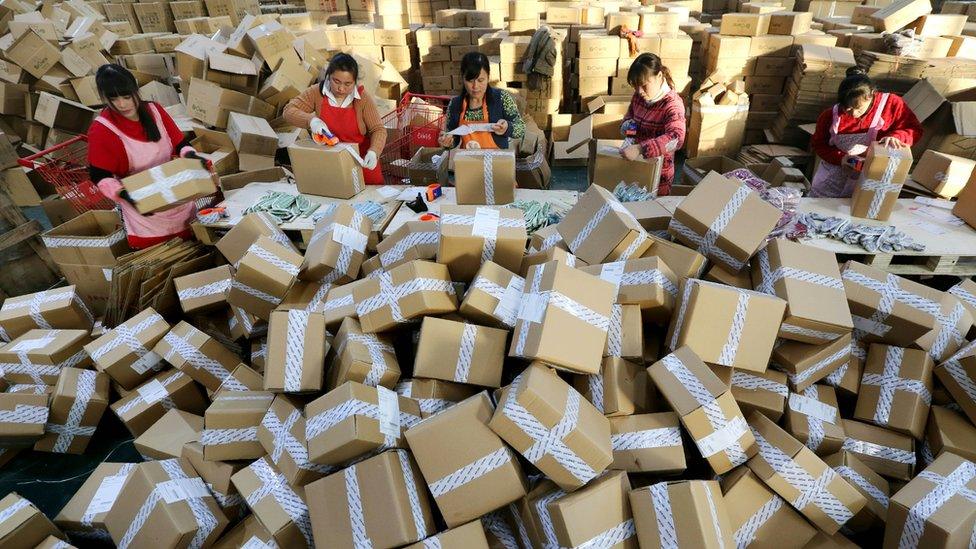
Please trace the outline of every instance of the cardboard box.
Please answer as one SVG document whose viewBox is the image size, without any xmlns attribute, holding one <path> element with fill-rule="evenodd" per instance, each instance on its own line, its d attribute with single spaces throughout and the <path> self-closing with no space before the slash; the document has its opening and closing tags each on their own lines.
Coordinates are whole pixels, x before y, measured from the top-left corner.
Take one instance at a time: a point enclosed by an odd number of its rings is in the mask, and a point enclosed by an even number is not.
<svg viewBox="0 0 976 549">
<path fill-rule="evenodd" d="M 898 545 L 924 547 L 948 547 L 955 543 L 965 544 L 966 536 L 971 536 L 968 521 L 976 510 L 976 504 L 963 497 L 954 497 L 972 483 L 972 462 L 951 453 L 940 457 L 893 496 L 890 501 L 884 540 L 884 547 L 894 547 Z M 953 495 L 946 498 L 936 498 L 934 490 L 942 490 Z M 921 513 L 921 505 L 934 511 Z"/>
<path fill-rule="evenodd" d="M 952 210 L 952 214 L 962 219 L 971 227 L 976 227 L 976 184 L 967 184 L 958 195 L 956 203 Z"/>
<path fill-rule="evenodd" d="M 425 185 L 431 183 L 439 183 L 443 185 L 447 185 L 448 179 L 447 163 L 443 162 L 442 149 L 431 147 L 420 147 L 414 154 L 407 165 L 408 172 L 407 176 L 414 185 Z"/>
<path fill-rule="evenodd" d="M 438 262 L 448 266 L 453 280 L 471 281 L 484 261 L 491 261 L 511 270 L 518 270 L 522 262 L 527 237 L 523 213 L 519 209 L 467 206 L 443 206 L 441 210 L 439 247 L 437 256 Z"/>
<path fill-rule="evenodd" d="M 94 321 L 91 312 L 79 296 L 75 286 L 68 286 L 25 295 L 7 298 L 0 309 L 0 330 L 5 336 L 4 340 L 12 340 L 36 328 L 47 329 L 76 329 L 91 330 Z M 25 351 L 33 348 L 25 346 Z"/>
<path fill-rule="evenodd" d="M 865 498 L 866 504 L 845 526 L 855 532 L 861 532 L 877 527 L 884 527 L 890 492 L 889 483 L 883 478 L 874 472 L 863 463 L 852 453 L 846 451 L 842 451 L 824 458 L 825 462 L 847 481 Z"/>
<path fill-rule="evenodd" d="M 82 347 L 91 340 L 88 330 L 44 330 L 32 329 L 15 338 L 11 342 L 0 347 L 0 367 L 4 371 L 3 379 L 10 383 L 24 383 L 44 385 L 56 385 L 63 369 L 72 368 L 83 368 L 91 366 L 91 360 Z"/>
<path fill-rule="evenodd" d="M 416 400 L 420 406 L 422 417 L 427 418 L 456 404 L 477 393 L 478 389 L 472 386 L 443 381 L 418 378 L 399 382 L 396 387 L 397 394 Z"/>
<path fill-rule="evenodd" d="M 238 113 L 229 113 L 228 118 L 227 134 L 233 143 L 238 153 L 240 169 L 244 171 L 274 167 L 274 157 L 278 147 L 278 136 L 265 119 Z"/>
<path fill-rule="evenodd" d="M 0 424 L 0 447 L 11 448 L 30 447 L 45 435 L 47 421 L 49 414 L 48 401 L 49 397 L 46 391 L 38 394 L 26 392 L 0 393 L 0 411 L 4 411 Z"/>
<path fill-rule="evenodd" d="M 482 392 L 409 429 L 406 436 L 421 471 L 448 526 L 454 527 L 514 501 L 526 494 L 526 484 L 516 456 L 488 426 L 494 410 L 487 393 Z M 491 465 L 459 483 L 454 480 L 457 471 L 472 463 L 481 463 L 490 460 Z M 465 438 L 459 445 L 458 436 Z M 479 497 L 472 497 L 475 492 Z"/>
<path fill-rule="evenodd" d="M 606 344 L 614 293 L 610 284 L 593 276 L 556 262 L 531 267 L 527 277 L 509 356 L 538 359 L 560 368 L 579 373 L 598 373 Z M 556 334 L 575 333 L 574 341 L 570 344 Z M 557 291 L 563 298 L 553 301 L 548 295 Z M 586 318 L 577 316 L 578 309 L 588 311 Z"/>
<path fill-rule="evenodd" d="M 731 272 L 739 272 L 757 251 L 769 233 L 776 225 L 782 214 L 778 209 L 764 201 L 746 185 L 737 183 L 716 173 L 709 173 L 675 210 L 668 230 L 678 241 L 696 249 Z M 702 235 L 717 235 L 709 240 Z M 732 214 L 726 214 L 725 210 L 730 210 Z"/>
<path fill-rule="evenodd" d="M 681 436 L 678 416 L 672 412 L 634 415 L 609 418 L 611 429 L 611 443 L 613 455 L 613 461 L 609 468 L 634 473 L 651 473 L 665 475 L 683 472 L 686 468 L 686 461 Z"/>
<path fill-rule="evenodd" d="M 135 204 L 140 213 L 145 214 L 166 210 L 190 201 L 216 193 L 216 179 L 208 170 L 203 168 L 197 159 L 179 158 L 149 170 L 124 178 L 122 184 Z"/>
<path fill-rule="evenodd" d="M 932 6 L 929 0 L 897 0 L 873 13 L 870 17 L 873 23 L 875 32 L 889 32 L 898 30 L 907 26 L 920 17 L 932 12 Z"/>
<path fill-rule="evenodd" d="M 236 268 L 251 246 L 262 236 L 268 237 L 275 242 L 292 250 L 297 254 L 298 250 L 285 234 L 278 226 L 277 222 L 267 213 L 252 213 L 246 215 L 217 242 L 216 247 L 228 262 Z"/>
<path fill-rule="evenodd" d="M 912 162 L 911 149 L 890 149 L 874 143 L 867 151 L 867 156 L 854 189 L 851 206 L 851 216 L 884 221 L 888 220 L 895 206 L 901 187 L 908 175 Z"/>
<path fill-rule="evenodd" d="M 653 364 L 648 370 L 652 380 L 673 409 L 680 416 L 682 423 L 692 436 L 701 453 L 718 475 L 744 463 L 757 452 L 754 439 L 738 406 L 728 388 L 701 360 L 689 347 L 683 347 Z"/>
<path fill-rule="evenodd" d="M 109 379 L 106 375 L 92 371 L 69 367 L 63 369 L 58 377 L 51 399 L 45 436 L 35 444 L 34 450 L 60 453 L 83 454 L 109 402 Z"/>
<path fill-rule="evenodd" d="M 188 314 L 203 312 L 217 308 L 226 303 L 226 299 L 229 292 L 233 275 L 230 266 L 224 265 L 221 266 L 174 278 L 174 284 L 183 312 Z"/>
<path fill-rule="evenodd" d="M 389 330 L 407 321 L 424 316 L 440 314 L 457 311 L 457 298 L 450 280 L 447 266 L 418 260 L 402 265 L 369 279 L 362 285 L 355 288 L 353 294 L 363 331 L 371 333 Z"/>
<path fill-rule="evenodd" d="M 916 458 L 914 442 L 911 436 L 899 433 L 880 427 L 844 418 L 842 422 L 846 437 L 842 449 L 853 454 L 872 470 L 882 476 L 899 480 L 907 481 L 914 477 Z"/>
<path fill-rule="evenodd" d="M 675 300 L 678 294 L 677 277 L 664 261 L 654 256 L 642 258 L 583 267 L 579 270 L 598 276 L 602 279 L 615 285 L 617 292 L 616 303 L 621 304 L 632 304 L 640 306 L 644 320 L 660 323 L 670 318 L 675 305 Z"/>
<path fill-rule="evenodd" d="M 573 376 L 573 386 L 606 417 L 626 416 L 649 411 L 651 407 L 651 400 L 648 388 L 648 380 L 646 370 L 634 362 L 615 357 L 604 358 L 600 373 L 587 376 Z"/>
<path fill-rule="evenodd" d="M 745 415 L 750 415 L 755 409 L 777 423 L 783 415 L 789 392 L 787 384 L 787 376 L 780 372 L 768 368 L 765 372 L 761 373 L 733 370 L 731 377 L 731 393 Z"/>
<path fill-rule="evenodd" d="M 153 347 L 153 352 L 162 357 L 169 363 L 209 390 L 216 391 L 222 386 L 232 382 L 231 373 L 241 364 L 239 356 L 225 347 L 216 339 L 206 334 L 187 322 L 180 321 Z M 246 390 L 246 388 L 236 384 L 235 390 Z"/>
<path fill-rule="evenodd" d="M 933 311 L 941 300 L 940 291 L 886 272 L 879 269 L 848 260 L 841 270 L 855 331 L 859 334 L 858 338 L 867 343 L 879 342 L 894 345 L 907 346 L 936 327 L 936 320 Z M 893 305 L 881 304 L 882 295 L 896 293 Z M 914 305 L 925 303 L 925 299 L 930 301 L 923 310 Z"/>
<path fill-rule="evenodd" d="M 169 370 L 158 374 L 115 402 L 110 407 L 133 435 L 137 437 L 143 433 L 164 415 L 167 410 L 173 408 L 202 415 L 206 407 L 205 398 L 199 387 L 188 376 L 177 370 Z"/>
<path fill-rule="evenodd" d="M 121 543 L 131 541 L 138 544 L 150 542 L 155 547 L 175 548 L 185 544 L 188 539 L 199 539 L 203 543 L 211 543 L 216 540 L 228 524 L 228 520 L 204 483 L 186 462 L 176 459 L 138 464 L 118 495 L 121 500 L 135 503 L 132 505 L 114 505 L 106 517 L 105 524 L 114 542 Z M 172 490 L 176 494 L 171 503 L 162 497 L 149 499 L 152 494 L 157 491 L 169 494 L 166 490 Z M 148 518 L 143 521 L 135 519 L 142 513 L 148 513 Z"/>
<path fill-rule="evenodd" d="M 588 264 L 593 265 L 609 261 L 623 260 L 640 257 L 651 245 L 646 233 L 631 213 L 605 188 L 594 185 L 585 192 L 557 226 L 560 235 L 574 254 Z M 592 229 L 586 228 L 592 224 Z"/>
<path fill-rule="evenodd" d="M 598 139 L 591 142 L 589 164 L 590 180 L 592 184 L 599 185 L 612 191 L 619 183 L 632 184 L 652 193 L 657 192 L 663 162 L 662 157 L 642 158 L 635 160 L 628 160 L 622 157 L 620 151 L 624 141 Z"/>
<path fill-rule="evenodd" d="M 937 325 L 934 329 L 916 341 L 915 346 L 927 351 L 936 364 L 947 360 L 966 344 L 966 337 L 973 327 L 973 317 L 956 296 L 947 293 L 943 293 L 937 307 L 932 310 L 936 315 Z"/>
<path fill-rule="evenodd" d="M 769 14 L 769 22 L 768 33 L 774 35 L 780 35 L 795 36 L 809 31 L 813 20 L 813 14 L 809 12 L 780 11 Z"/>
<path fill-rule="evenodd" d="M 767 34 L 770 24 L 770 14 L 737 13 L 728 13 L 721 16 L 720 35 L 737 36 L 761 36 Z"/>
<path fill-rule="evenodd" d="M 261 236 L 249 247 L 247 252 L 237 265 L 237 269 L 227 300 L 229 304 L 240 307 L 264 320 L 270 320 L 271 311 L 279 304 L 296 279 L 303 262 L 303 257 L 290 249 L 265 236 Z"/>
<path fill-rule="evenodd" d="M 488 537 L 486 533 L 487 526 L 485 526 L 481 520 L 475 520 L 464 525 L 446 530 L 429 539 L 434 541 L 423 540 L 429 544 L 438 543 L 440 547 L 449 548 L 464 548 L 489 549 Z M 424 549 L 423 541 L 419 543 L 407 546 L 407 549 Z"/>
<path fill-rule="evenodd" d="M 711 549 L 733 545 L 733 532 L 729 518 L 729 514 L 718 483 L 714 481 L 695 481 L 681 480 L 672 482 L 661 482 L 629 492 L 629 498 L 640 547 L 654 547 L 663 546 L 660 540 L 671 540 L 679 546 L 691 546 Z"/>
<path fill-rule="evenodd" d="M 752 547 L 774 547 L 781 544 L 786 538 L 799 545 L 808 543 L 815 535 L 817 530 L 779 496 L 763 483 L 756 474 L 744 467 L 732 472 L 721 481 L 724 499 L 735 504 L 726 506 L 731 526 L 737 541 Z"/>
<path fill-rule="evenodd" d="M 912 179 L 944 198 L 955 198 L 967 184 L 976 166 L 976 161 L 961 157 L 932 150 L 926 150 L 916 165 L 911 175 Z"/>
<path fill-rule="evenodd" d="M 65 537 L 35 505 L 15 492 L 11 492 L 0 501 L 0 512 L 5 518 L 0 529 L 0 544 L 12 547 L 33 547 L 41 543 L 49 536 L 63 538 Z"/>
<path fill-rule="evenodd" d="M 262 320 L 241 308 L 230 304 L 228 314 L 228 329 L 232 337 L 237 339 L 262 336 L 266 334 L 268 326 L 267 322 Z"/>
<path fill-rule="evenodd" d="M 156 345 L 170 330 L 170 326 L 155 310 L 148 308 L 85 346 L 85 350 L 92 358 L 98 371 L 105 373 L 125 390 L 132 390 L 162 369 L 162 357 L 152 350 Z"/>
<path fill-rule="evenodd" d="M 96 114 L 96 111 L 77 102 L 42 91 L 38 97 L 33 116 L 33 120 L 49 128 L 55 128 L 73 133 L 80 133 L 85 132 Z"/>
<path fill-rule="evenodd" d="M 434 533 L 435 527 L 426 491 L 421 483 L 422 479 L 408 451 L 389 451 L 354 465 L 340 472 L 309 485 L 306 490 L 314 535 L 317 543 L 333 546 L 367 542 L 378 547 L 395 547 L 419 541 Z"/>
<path fill-rule="evenodd" d="M 356 160 L 359 151 L 346 147 L 335 147 L 325 148 L 310 141 L 301 140 L 288 147 L 288 151 L 299 192 L 319 196 L 347 199 L 355 195 L 364 189 L 364 182 L 361 164 Z M 334 174 L 334 177 L 322 178 L 323 173 Z"/>
<path fill-rule="evenodd" d="M 300 401 L 286 395 L 277 395 L 258 427 L 258 439 L 268 454 L 269 463 L 282 475 L 289 486 L 300 487 L 320 478 L 325 475 L 334 472 L 335 468 L 324 465 L 312 463 L 309 459 L 306 438 L 306 422 L 299 405 Z M 279 530 L 262 520 L 270 532 Z"/>
<path fill-rule="evenodd" d="M 211 493 L 224 512 L 230 519 L 235 520 L 241 517 L 247 509 L 244 499 L 231 482 L 232 475 L 246 466 L 248 462 L 236 461 L 230 462 L 205 460 L 203 446 L 198 442 L 190 442 L 183 445 L 181 458 L 190 463 L 194 471 L 207 483 Z M 266 534 L 265 539 L 270 539 L 270 535 L 261 527 L 261 531 Z M 220 540 L 227 538 L 226 533 Z"/>
<path fill-rule="evenodd" d="M 458 312 L 462 317 L 477 323 L 497 327 L 513 328 L 516 322 L 525 279 L 491 261 L 483 263 L 464 296 Z"/>
<path fill-rule="evenodd" d="M 264 389 L 269 391 L 295 393 L 321 391 L 323 387 L 325 358 L 330 345 L 323 335 L 326 331 L 324 315 L 300 310 L 272 311 L 269 319 L 268 348 L 264 380 Z"/>
<path fill-rule="evenodd" d="M 752 266 L 752 278 L 755 290 L 779 297 L 787 302 L 785 317 L 779 331 L 779 337 L 807 343 L 824 343 L 838 338 L 851 330 L 853 326 L 844 288 L 834 254 L 815 248 L 783 239 L 775 239 L 759 252 Z"/>
<path fill-rule="evenodd" d="M 960 302 L 976 319 L 976 281 L 969 279 L 964 279 L 946 291 L 960 300 Z"/>
<path fill-rule="evenodd" d="M 561 546 L 578 546 L 590 542 L 603 542 L 608 531 L 616 532 L 614 539 L 620 547 L 637 548 L 637 537 L 628 496 L 631 486 L 626 473 L 617 471 L 609 473 L 582 489 L 555 499 L 547 505 L 550 519 L 553 525 L 556 539 Z"/>
<path fill-rule="evenodd" d="M 400 377 L 401 373 L 391 340 L 388 336 L 363 332 L 360 322 L 354 318 L 343 319 L 334 341 L 334 359 L 329 371 L 328 388 L 335 388 L 348 381 L 353 381 L 373 387 L 380 386 L 393 389 Z"/>
<path fill-rule="evenodd" d="M 876 344 L 872 344 L 869 349 L 853 418 L 875 423 L 894 431 L 912 435 L 916 439 L 922 438 L 931 400 L 933 360 L 924 351 Z"/>
<path fill-rule="evenodd" d="M 260 542 L 270 546 L 274 541 L 272 534 L 263 526 L 256 516 L 252 514 L 248 514 L 244 519 L 231 528 L 227 530 L 223 536 L 212 546 L 215 549 L 234 549 L 244 546 L 249 542 L 253 543 Z"/>
<path fill-rule="evenodd" d="M 792 389 L 800 392 L 848 364 L 851 360 L 852 340 L 848 334 L 834 341 L 823 344 L 811 344 L 789 341 L 777 346 L 773 351 L 770 364 L 786 372 Z"/>
<path fill-rule="evenodd" d="M 681 301 L 677 308 L 685 314 L 675 314 L 667 332 L 668 347 L 673 350 L 686 345 L 706 362 L 758 372 L 765 371 L 786 305 L 784 301 L 773 296 L 694 279 L 688 279 L 680 286 Z M 720 330 L 721 337 L 716 338 L 715 330 L 720 326 L 729 333 Z"/>
<path fill-rule="evenodd" d="M 971 394 L 967 389 L 976 381 L 976 344 L 969 344 L 948 360 L 936 366 L 934 370 L 935 375 L 960 407 L 971 423 L 976 417 L 976 395 Z"/>
<path fill-rule="evenodd" d="M 348 204 L 340 204 L 316 223 L 308 242 L 303 265 L 303 271 L 299 276 L 304 280 L 319 281 L 326 284 L 350 282 L 358 277 L 360 267 L 364 259 L 372 225 L 371 220 Z"/>
<path fill-rule="evenodd" d="M 496 388 L 500 386 L 507 339 L 507 331 L 494 328 L 485 327 L 443 319 L 427 317 L 422 322 L 414 365 L 414 375 L 423 377 Z M 456 348 L 456 356 L 452 356 Z"/>
<path fill-rule="evenodd" d="M 271 535 L 274 543 L 280 546 L 299 547 L 313 547 L 312 530 L 305 490 L 299 487 L 294 487 L 283 478 L 272 465 L 268 456 L 255 461 L 232 476 L 230 480 L 247 502 L 252 512 Z"/>
<path fill-rule="evenodd" d="M 439 245 L 440 235 L 438 225 L 419 221 L 409 221 L 399 227 L 388 236 L 384 237 L 377 245 L 376 254 L 383 269 L 387 270 L 416 259 L 427 260 L 435 259 Z"/>
<path fill-rule="evenodd" d="M 234 112 L 246 114 L 266 119 L 273 117 L 275 110 L 273 106 L 253 96 L 230 90 L 223 89 L 218 85 L 196 77 L 191 77 L 186 98 L 187 111 L 189 115 L 209 126 L 214 126 L 218 128 L 226 128 L 229 113 Z"/>
<path fill-rule="evenodd" d="M 349 381 L 311 402 L 306 408 L 307 420 L 305 430 L 310 460 L 315 463 L 336 466 L 340 466 L 361 457 L 375 454 L 391 448 L 406 448 L 403 432 L 421 421 L 420 405 L 412 399 L 400 396 L 383 386 L 372 387 Z"/>
<path fill-rule="evenodd" d="M 609 422 L 574 389 L 542 366 L 532 365 L 516 378 L 504 392 L 489 426 L 499 436 L 562 487 L 572 490 L 581 486 L 604 470 L 613 461 L 609 441 Z M 539 446 L 534 433 L 547 433 L 563 420 L 552 415 L 540 420 L 539 415 L 544 408 L 575 412 L 578 405 L 578 414 L 574 428 L 562 438 L 559 459 L 547 452 L 538 453 Z"/>
<path fill-rule="evenodd" d="M 455 183 L 458 205 L 484 205 L 508 204 L 514 201 L 515 179 L 515 154 L 511 151 L 459 150 L 454 157 Z"/>
<path fill-rule="evenodd" d="M 179 458 L 185 444 L 197 441 L 204 426 L 204 417 L 173 409 L 168 411 L 157 421 L 133 441 L 135 449 L 148 460 L 161 460 Z"/>
<path fill-rule="evenodd" d="M 971 460 L 976 456 L 976 452 L 968 443 L 976 434 L 976 428 L 966 420 L 963 415 L 943 406 L 933 406 L 930 411 L 925 434 L 925 442 L 931 450 L 933 456 L 937 458 L 945 453 L 951 453 Z"/>
<path fill-rule="evenodd" d="M 49 72 L 60 60 L 60 53 L 57 47 L 43 38 L 32 29 L 24 33 L 5 49 L 5 57 L 16 64 L 31 75 L 39 79 Z"/>
<path fill-rule="evenodd" d="M 55 517 L 54 524 L 74 539 L 102 539 L 107 541 L 111 539 L 105 524 L 105 518 L 118 499 L 125 482 L 138 465 L 134 463 L 117 463 L 103 462 L 98 465 Z"/>
<path fill-rule="evenodd" d="M 205 461 L 258 459 L 266 453 L 257 436 L 257 427 L 267 412 L 274 398 L 271 393 L 226 391 L 221 393 L 207 409 L 204 418 L 204 428 L 199 437 Z"/>
<path fill-rule="evenodd" d="M 791 393 L 789 397 L 785 420 L 783 426 L 792 436 L 818 455 L 823 456 L 839 451 L 845 439 L 836 394 L 833 387 L 825 385 L 812 385 L 802 391 Z"/>
</svg>

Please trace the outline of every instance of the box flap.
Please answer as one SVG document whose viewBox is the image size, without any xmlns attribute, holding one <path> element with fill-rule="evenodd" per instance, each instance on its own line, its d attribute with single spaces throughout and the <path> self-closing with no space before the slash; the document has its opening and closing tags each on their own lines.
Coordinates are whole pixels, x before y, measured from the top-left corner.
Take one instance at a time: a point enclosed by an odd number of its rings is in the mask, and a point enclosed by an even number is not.
<svg viewBox="0 0 976 549">
<path fill-rule="evenodd" d="M 976 136 L 976 102 L 958 102 L 952 104 L 952 111 L 955 124 L 956 133 L 961 136 L 968 137 Z"/>
<path fill-rule="evenodd" d="M 920 122 L 923 122 L 931 116 L 947 99 L 927 80 L 924 79 L 917 82 L 908 92 L 904 94 L 903 99 L 906 104 L 915 114 Z"/>
<path fill-rule="evenodd" d="M 567 153 L 571 153 L 581 146 L 588 143 L 592 139 L 593 129 L 593 119 L 591 115 L 570 126 L 569 133 Z"/>
<path fill-rule="evenodd" d="M 221 52 L 212 51 L 208 53 L 208 61 L 209 69 L 228 73 L 251 76 L 257 76 L 258 72 L 258 67 L 253 60 L 241 57 L 229 55 Z"/>
<path fill-rule="evenodd" d="M 221 147 L 225 146 L 234 149 L 233 143 L 227 133 L 216 130 L 212 130 L 202 126 L 192 128 L 195 135 L 208 143 Z"/>
</svg>

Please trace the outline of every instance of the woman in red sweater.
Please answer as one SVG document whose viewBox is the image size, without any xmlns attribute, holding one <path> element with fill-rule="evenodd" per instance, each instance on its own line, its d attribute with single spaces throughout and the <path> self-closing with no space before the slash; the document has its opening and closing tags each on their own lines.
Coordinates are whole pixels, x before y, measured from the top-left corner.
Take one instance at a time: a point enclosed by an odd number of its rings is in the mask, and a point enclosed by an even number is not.
<svg viewBox="0 0 976 549">
<path fill-rule="evenodd" d="M 675 90 L 670 71 L 654 53 L 643 53 L 635 59 L 628 72 L 628 81 L 635 91 L 622 125 L 622 131 L 626 134 L 632 127 L 634 144 L 621 149 L 621 155 L 631 161 L 640 158 L 663 157 L 658 196 L 669 195 L 675 174 L 674 153 L 683 146 L 685 135 L 685 109 L 681 98 Z"/>
<path fill-rule="evenodd" d="M 820 160 L 812 181 L 811 197 L 851 197 L 858 173 L 852 167 L 874 141 L 891 148 L 911 147 L 922 135 L 922 128 L 916 116 L 899 96 L 878 91 L 861 68 L 851 67 L 838 89 L 838 103 L 820 115 L 811 142 L 812 147 Z"/>
<path fill-rule="evenodd" d="M 103 194 L 119 205 L 129 244 L 133 249 L 142 249 L 176 237 L 191 239 L 192 235 L 189 225 L 196 213 L 196 203 L 190 202 L 161 212 L 145 215 L 139 213 L 122 187 L 121 178 L 153 168 L 171 160 L 173 156 L 196 157 L 196 153 L 165 109 L 155 102 L 145 102 L 140 99 L 136 79 L 127 69 L 115 64 L 107 64 L 100 67 L 96 74 L 96 86 L 106 106 L 90 126 L 88 133 L 89 176 Z"/>
</svg>

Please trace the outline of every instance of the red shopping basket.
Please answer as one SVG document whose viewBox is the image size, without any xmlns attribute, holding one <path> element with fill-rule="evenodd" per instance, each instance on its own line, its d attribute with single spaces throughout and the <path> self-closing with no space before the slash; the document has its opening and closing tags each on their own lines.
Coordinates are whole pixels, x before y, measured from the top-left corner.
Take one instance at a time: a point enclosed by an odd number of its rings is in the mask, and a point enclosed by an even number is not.
<svg viewBox="0 0 976 549">
<path fill-rule="evenodd" d="M 380 157 L 380 164 L 386 184 L 401 184 L 403 179 L 408 177 L 407 163 L 421 147 L 439 147 L 437 141 L 441 131 L 450 96 L 414 94 L 407 91 L 403 96 L 396 110 L 385 115 L 382 120 L 384 126 L 387 130 L 388 139 Z"/>
<path fill-rule="evenodd" d="M 89 175 L 87 158 L 88 148 L 87 135 L 81 135 L 32 155 L 19 159 L 19 163 L 26 168 L 35 170 L 45 181 L 54 186 L 59 195 L 68 200 L 77 212 L 82 213 L 91 210 L 110 210 L 114 208 L 113 202 L 103 195 L 92 182 Z"/>
</svg>

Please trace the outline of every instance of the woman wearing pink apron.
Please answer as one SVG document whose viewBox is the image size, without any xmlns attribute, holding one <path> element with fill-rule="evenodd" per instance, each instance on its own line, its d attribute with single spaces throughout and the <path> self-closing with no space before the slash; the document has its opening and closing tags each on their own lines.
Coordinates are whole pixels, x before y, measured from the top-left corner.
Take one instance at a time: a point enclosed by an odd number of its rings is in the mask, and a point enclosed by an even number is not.
<svg viewBox="0 0 976 549">
<path fill-rule="evenodd" d="M 91 125 L 88 135 L 90 174 L 92 180 L 103 194 L 117 203 L 120 207 L 129 245 L 136 249 L 142 249 L 176 237 L 192 239 L 189 223 L 195 218 L 196 206 L 192 201 L 164 211 L 146 215 L 140 214 L 130 201 L 122 186 L 120 179 L 166 163 L 178 153 L 184 157 L 195 157 L 197 152 L 187 145 L 183 135 L 167 112 L 157 103 L 140 101 L 136 80 L 128 70 L 118 65 L 111 64 L 100 67 L 96 75 L 96 85 L 107 106 Z"/>
<path fill-rule="evenodd" d="M 918 119 L 899 96 L 877 91 L 871 81 L 860 68 L 852 67 L 838 89 L 838 103 L 821 114 L 811 141 L 811 145 L 819 160 L 812 182 L 811 197 L 851 197 L 858 174 L 853 167 L 858 158 L 862 158 L 872 143 L 876 142 L 891 148 L 911 147 L 921 136 L 922 130 Z"/>
</svg>

